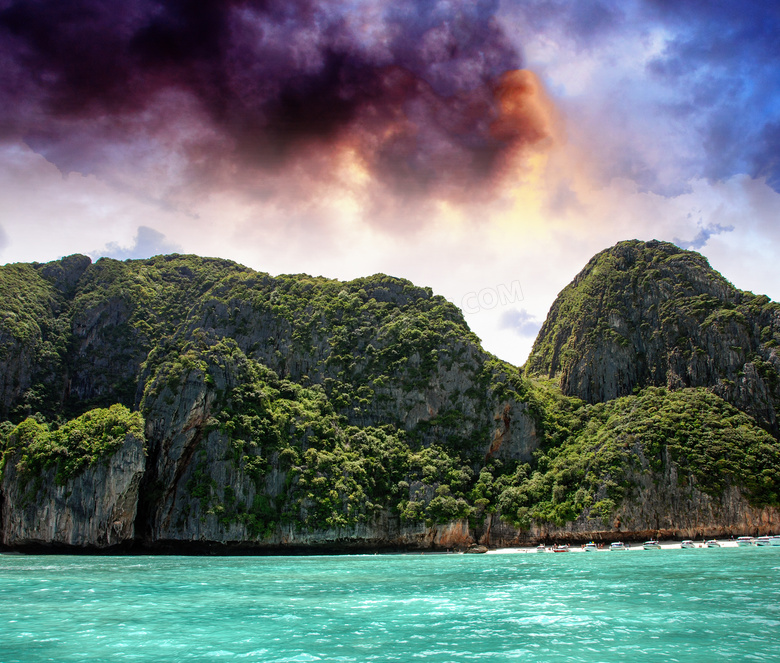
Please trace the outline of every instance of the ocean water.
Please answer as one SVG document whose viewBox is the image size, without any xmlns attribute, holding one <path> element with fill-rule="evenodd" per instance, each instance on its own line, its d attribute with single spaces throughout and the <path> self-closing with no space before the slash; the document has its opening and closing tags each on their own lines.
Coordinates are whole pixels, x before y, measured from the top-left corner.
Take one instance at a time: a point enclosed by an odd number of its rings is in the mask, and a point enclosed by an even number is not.
<svg viewBox="0 0 780 663">
<path fill-rule="evenodd" d="M 313 556 L 309 557 L 112 557 L 0 555 L 0 662 L 233 662 L 391 661 L 414 662 L 501 661 L 590 662 L 624 660 L 694 661 L 713 660 L 780 660 L 780 547 L 546 554 Z"/>
</svg>

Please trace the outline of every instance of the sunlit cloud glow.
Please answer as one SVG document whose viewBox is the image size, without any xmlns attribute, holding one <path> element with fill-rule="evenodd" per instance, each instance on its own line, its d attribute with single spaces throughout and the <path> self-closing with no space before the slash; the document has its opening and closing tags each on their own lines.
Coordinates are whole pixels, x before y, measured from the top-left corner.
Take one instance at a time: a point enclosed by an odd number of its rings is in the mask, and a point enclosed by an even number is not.
<svg viewBox="0 0 780 663">
<path fill-rule="evenodd" d="M 117 5 L 103 0 L 0 0 L 0 257 L 5 261 L 48 260 L 76 252 L 125 258 L 170 251 L 224 256 L 270 273 L 305 272 L 346 279 L 384 271 L 431 287 L 460 306 L 467 294 L 520 282 L 524 298 L 466 312 L 467 320 L 491 351 L 520 365 L 554 297 L 597 251 L 626 238 L 663 239 L 700 251 L 735 284 L 780 298 L 773 263 L 780 246 L 780 153 L 779 18 L 771 3 L 669 3 L 658 0 L 531 0 L 521 3 L 440 1 L 236 0 L 229 3 L 134 0 Z"/>
</svg>

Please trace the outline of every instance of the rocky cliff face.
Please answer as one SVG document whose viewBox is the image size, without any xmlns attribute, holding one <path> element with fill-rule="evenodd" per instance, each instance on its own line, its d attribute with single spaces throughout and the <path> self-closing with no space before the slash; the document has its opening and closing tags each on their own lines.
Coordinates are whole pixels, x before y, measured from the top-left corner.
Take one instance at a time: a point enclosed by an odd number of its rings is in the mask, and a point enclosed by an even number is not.
<svg viewBox="0 0 780 663">
<path fill-rule="evenodd" d="M 280 448 L 278 442 L 254 435 L 250 445 L 229 435 L 229 426 L 219 425 L 231 416 L 236 394 L 253 381 L 259 391 L 274 388 L 252 376 L 253 362 L 235 347 L 230 355 L 216 357 L 211 350 L 203 352 L 203 363 L 191 369 L 172 390 L 166 376 L 158 376 L 145 401 L 149 461 L 140 508 L 144 525 L 139 534 L 150 548 L 175 541 L 263 548 L 338 546 L 378 548 L 450 546 L 471 542 L 467 526 L 460 524 L 410 522 L 402 519 L 396 510 L 387 508 L 388 499 L 413 500 L 422 483 L 399 488 L 398 483 L 409 477 L 408 471 L 393 467 L 392 459 L 378 457 L 393 451 L 365 448 L 362 460 L 370 460 L 386 485 L 377 486 L 375 477 L 360 476 L 359 468 L 347 469 L 355 474 L 345 483 L 332 470 L 342 471 L 338 460 L 321 454 L 303 421 L 303 430 L 293 423 L 293 445 Z M 495 401 L 487 417 L 492 419 L 475 451 L 481 462 L 490 458 L 529 462 L 538 446 L 534 421 L 524 403 Z M 453 399 L 474 386 L 467 375 L 451 375 L 453 369 L 443 369 L 432 378 L 426 389 L 401 395 L 409 426 L 435 419 L 449 394 Z M 328 426 L 338 429 L 341 421 L 320 402 Z M 362 443 L 365 429 L 355 429 L 345 446 Z M 290 394 L 289 406 L 294 408 L 312 392 Z M 445 481 L 428 478 L 428 498 Z M 449 392 L 440 385 L 449 380 L 460 387 Z M 403 455 L 411 451 L 405 442 L 395 441 L 404 445 Z M 339 518 L 344 511 L 352 517 Z M 323 500 L 330 504 L 323 510 Z"/>
<path fill-rule="evenodd" d="M 33 479 L 19 475 L 15 456 L 8 459 L 1 486 L 2 494 L 2 544 L 13 548 L 42 547 L 66 547 L 102 549 L 126 545 L 135 539 L 135 523 L 140 484 L 145 468 L 145 458 L 142 439 L 129 435 L 117 452 L 61 485 L 54 480 L 58 467 L 52 466 Z"/>
<path fill-rule="evenodd" d="M 469 479 L 485 462 L 530 462 L 539 443 L 532 414 L 522 396 L 526 386 L 509 367 L 485 354 L 454 306 L 409 282 L 380 275 L 347 283 L 303 276 L 274 278 L 225 261 L 170 255 L 146 261 L 90 261 L 78 256 L 45 265 L 8 267 L 3 279 L 19 303 L 15 310 L 28 327 L 7 325 L 8 352 L 18 376 L 0 396 L 4 413 L 14 424 L 28 414 L 54 422 L 90 409 L 119 403 L 144 412 L 147 461 L 138 492 L 134 539 L 153 548 L 168 542 L 259 546 L 316 545 L 345 541 L 367 546 L 422 545 L 452 540 L 466 510 Z M 5 475 L 6 541 L 10 546 L 35 541 L 101 546 L 127 540 L 125 527 L 97 538 L 92 526 L 105 510 L 77 526 L 61 525 L 75 520 L 77 492 L 55 487 L 30 499 L 27 518 L 16 517 L 24 487 L 18 484 L 14 456 L 8 453 Z M 117 482 L 90 465 L 74 482 Z M 53 483 L 52 469 L 37 479 L 42 487 Z M 106 489 L 109 496 L 127 493 L 121 483 Z M 56 329 L 56 343 L 46 341 Z"/>
<path fill-rule="evenodd" d="M 780 531 L 780 510 L 775 506 L 752 506 L 738 487 L 729 485 L 721 494 L 714 496 L 705 492 L 687 477 L 680 477 L 677 466 L 667 458 L 666 468 L 662 473 L 650 472 L 647 467 L 629 473 L 626 478 L 633 486 L 633 493 L 605 518 L 585 510 L 573 521 L 563 524 L 548 522 L 535 522 L 527 529 L 518 529 L 496 517 L 489 536 L 483 536 L 481 543 L 497 546 L 512 546 L 533 544 L 539 541 L 569 543 L 579 543 L 588 539 L 605 542 L 616 541 L 638 541 L 650 539 L 701 539 L 769 535 Z"/>
<path fill-rule="evenodd" d="M 757 419 L 765 427 L 777 436 L 780 401 L 780 359 L 776 350 L 780 341 L 780 306 L 767 298 L 738 290 L 711 268 L 702 256 L 665 242 L 623 242 L 598 254 L 558 296 L 538 336 L 525 368 L 526 374 L 559 379 L 562 392 L 592 403 L 607 401 L 650 385 L 678 388 L 704 386 Z"/>
<path fill-rule="evenodd" d="M 511 544 L 536 538 L 702 531 L 720 533 L 761 531 L 776 526 L 780 489 L 777 441 L 713 395 L 689 394 L 681 404 L 664 391 L 651 392 L 612 411 L 534 385 L 514 368 L 484 353 L 455 306 L 404 280 L 379 275 L 346 283 L 303 275 L 272 277 L 226 261 L 174 255 L 139 261 L 90 260 L 77 256 L 44 265 L 12 265 L 1 268 L 0 365 L 0 437 L 4 464 L 0 498 L 5 546 L 55 545 L 99 549 L 120 546 L 157 550 L 240 550 L 454 548 L 478 542 Z M 598 255 L 554 304 L 525 372 L 560 377 L 563 392 L 594 403 L 656 384 L 677 388 L 700 383 L 758 418 L 771 432 L 776 430 L 778 305 L 732 288 L 697 255 L 664 244 L 629 242 Z M 682 487 L 673 474 L 680 466 L 697 478 L 715 467 L 725 480 L 701 491 L 696 479 Z M 138 430 L 116 451 L 117 429 L 108 415 Z M 717 432 L 672 441 L 676 428 Z M 644 431 L 671 430 L 669 444 Z M 684 422 L 681 410 L 700 414 Z M 640 473 L 631 458 L 648 464 Z"/>
</svg>

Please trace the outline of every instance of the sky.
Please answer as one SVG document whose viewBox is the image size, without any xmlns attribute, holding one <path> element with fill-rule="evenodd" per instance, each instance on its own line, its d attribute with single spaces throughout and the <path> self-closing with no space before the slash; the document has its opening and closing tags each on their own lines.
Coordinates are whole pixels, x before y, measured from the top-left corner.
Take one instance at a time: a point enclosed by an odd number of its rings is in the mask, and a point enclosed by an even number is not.
<svg viewBox="0 0 780 663">
<path fill-rule="evenodd" d="M 446 0 L 0 0 L 0 263 L 46 261 L 75 253 L 124 259 L 176 252 L 228 258 L 269 274 L 307 273 L 345 280 L 380 273 L 406 278 L 456 303 L 488 351 L 521 366 L 554 299 L 595 253 L 626 239 L 661 239 L 700 252 L 736 286 L 780 300 L 776 266 L 780 243 L 780 1 L 670 0 Z"/>
</svg>

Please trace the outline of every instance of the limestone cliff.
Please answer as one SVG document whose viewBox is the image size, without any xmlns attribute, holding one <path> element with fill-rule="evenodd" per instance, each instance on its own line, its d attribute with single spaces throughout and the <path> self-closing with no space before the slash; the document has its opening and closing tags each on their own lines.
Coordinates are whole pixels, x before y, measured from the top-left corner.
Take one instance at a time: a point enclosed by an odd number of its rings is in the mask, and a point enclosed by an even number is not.
<svg viewBox="0 0 780 663">
<path fill-rule="evenodd" d="M 769 535 L 780 531 L 780 510 L 775 506 L 753 506 L 737 486 L 729 485 L 718 495 L 709 494 L 688 477 L 680 476 L 679 468 L 667 456 L 664 471 L 658 472 L 650 471 L 647 459 L 643 457 L 644 466 L 628 472 L 625 478 L 632 487 L 631 495 L 606 514 L 595 514 L 586 507 L 572 522 L 560 523 L 541 520 L 533 523 L 527 528 L 519 529 L 497 517 L 488 537 L 484 535 L 480 542 L 498 547 L 535 544 L 539 541 L 577 543 L 587 540 L 608 541 L 639 541 L 649 539 L 701 539 Z M 601 498 L 607 494 L 603 487 Z"/>
<path fill-rule="evenodd" d="M 548 537 L 641 537 L 647 532 L 760 532 L 775 528 L 780 497 L 780 446 L 776 440 L 778 305 L 735 289 L 695 254 L 661 243 L 626 242 L 597 256 L 555 303 L 523 373 L 483 351 L 457 308 L 425 288 L 383 274 L 347 282 L 302 275 L 273 277 L 223 260 L 174 255 L 122 262 L 73 256 L 54 263 L 0 266 L 0 415 L 2 540 L 7 547 L 54 546 L 99 549 L 249 551 L 464 548 L 476 542 L 502 544 Z M 558 388 L 539 375 L 561 380 Z"/>
<path fill-rule="evenodd" d="M 559 379 L 562 392 L 592 403 L 608 401 L 648 386 L 667 386 L 672 389 L 704 386 L 749 414 L 777 436 L 780 401 L 780 358 L 776 350 L 780 341 L 780 306 L 765 297 L 738 290 L 713 269 L 701 255 L 663 242 L 624 241 L 598 254 L 557 297 L 535 342 L 524 372 L 528 375 Z"/>
<path fill-rule="evenodd" d="M 371 427 L 349 427 L 340 431 L 345 422 L 331 411 L 321 389 L 300 389 L 287 384 L 290 394 L 279 394 L 276 403 L 250 402 L 245 389 L 249 384 L 257 397 L 285 386 L 235 346 L 227 354 L 208 348 L 172 389 L 165 373 L 152 382 L 145 401 L 149 462 L 140 505 L 143 543 L 152 548 L 177 542 L 214 543 L 261 548 L 342 546 L 349 547 L 384 548 L 467 545 L 470 541 L 467 527 L 446 522 L 424 524 L 425 513 L 453 468 L 444 449 L 431 455 L 430 462 L 443 464 L 442 470 L 426 465 L 429 476 L 407 463 L 414 446 L 402 431 L 391 432 Z M 522 403 L 495 401 L 492 430 L 489 426 L 474 453 L 481 463 L 490 458 L 530 461 L 537 444 L 534 421 Z M 239 438 L 233 425 L 236 399 L 241 398 L 245 409 L 264 418 L 267 426 L 273 425 L 273 407 L 285 400 L 284 408 L 296 409 L 312 398 L 299 421 L 285 419 L 293 434 L 290 446 L 281 445 L 264 430 Z M 425 391 L 404 398 L 424 405 L 412 424 L 435 419 L 448 392 L 439 386 L 445 380 L 473 389 L 467 375 L 451 375 L 452 369 L 441 367 Z M 417 518 L 404 518 L 396 506 L 400 501 L 421 507 Z M 319 419 L 331 441 L 324 446 L 310 426 Z M 378 475 L 371 477 L 365 465 Z M 344 449 L 332 448 L 340 442 Z"/>
<path fill-rule="evenodd" d="M 62 483 L 56 482 L 57 466 L 50 467 L 34 477 L 22 476 L 17 468 L 19 457 L 12 455 L 8 460 L 0 489 L 2 493 L 2 544 L 15 548 L 46 547 L 66 547 L 102 549 L 126 545 L 135 539 L 135 523 L 139 487 L 145 468 L 145 458 L 142 439 L 128 434 L 124 443 L 114 454 Z"/>
<path fill-rule="evenodd" d="M 470 482 L 485 462 L 531 462 L 539 441 L 525 394 L 528 386 L 511 367 L 485 354 L 454 305 L 407 281 L 379 275 L 346 283 L 303 275 L 272 277 L 226 261 L 166 255 L 146 261 L 89 260 L 78 256 L 43 265 L 7 266 L 2 275 L 14 306 L 5 319 L 6 354 L 18 369 L 0 396 L 0 406 L 9 420 L 5 499 L 9 519 L 19 507 L 13 450 L 25 436 L 11 427 L 31 414 L 40 422 L 34 456 L 43 468 L 47 436 L 57 436 L 63 418 L 118 403 L 144 413 L 147 461 L 139 489 L 135 542 L 152 548 L 172 542 L 257 546 L 316 545 L 349 540 L 361 545 L 426 545 L 452 539 L 449 533 L 468 514 Z M 44 529 L 27 518 L 17 529 L 9 524 L 7 542 L 46 540 Z M 99 545 L 86 523 L 69 541 L 74 545 Z M 40 493 L 33 501 L 49 521 L 48 496 Z M 107 480 L 88 467 L 77 481 Z M 37 477 L 41 486 L 52 483 L 51 468 Z"/>
</svg>

